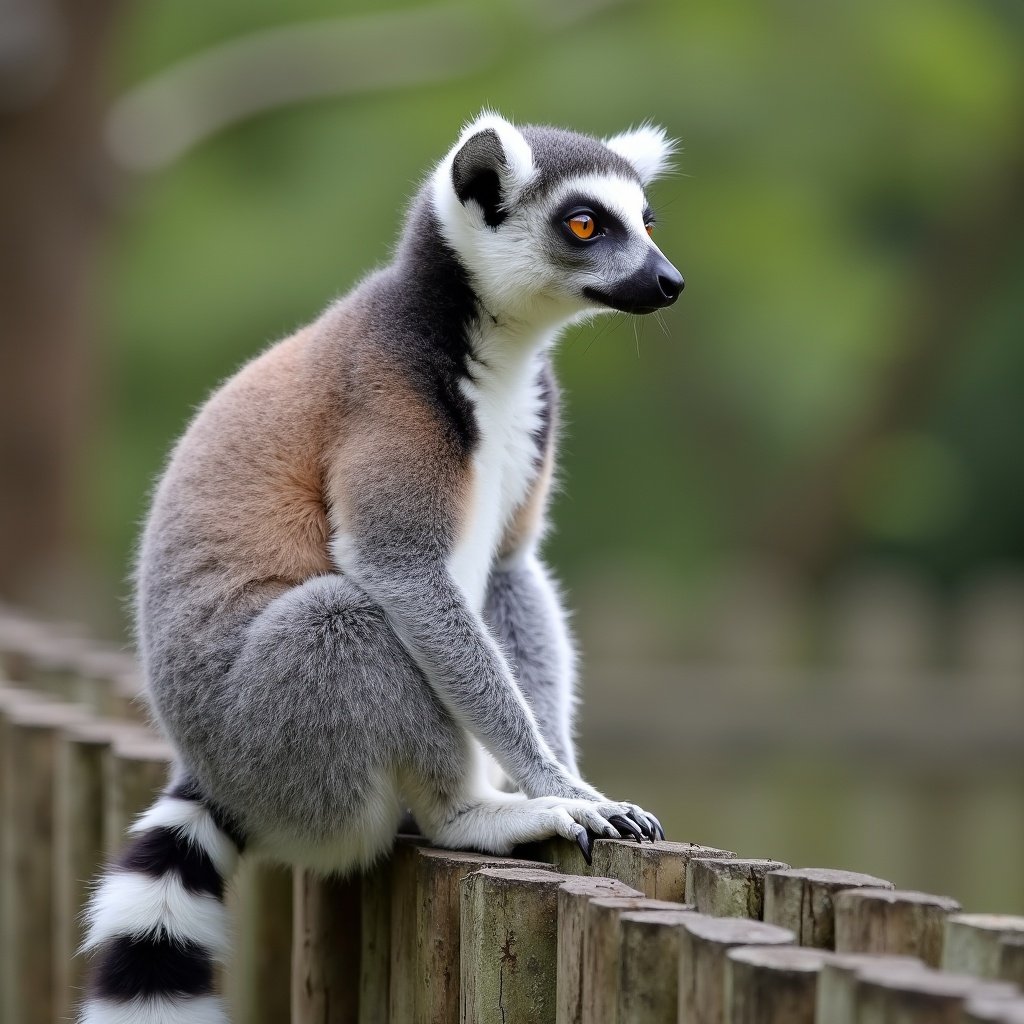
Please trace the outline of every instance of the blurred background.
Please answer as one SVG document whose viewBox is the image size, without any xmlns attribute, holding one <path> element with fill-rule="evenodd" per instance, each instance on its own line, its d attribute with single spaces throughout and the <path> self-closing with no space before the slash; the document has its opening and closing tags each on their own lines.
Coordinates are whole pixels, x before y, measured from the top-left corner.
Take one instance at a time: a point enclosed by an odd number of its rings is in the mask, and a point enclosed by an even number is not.
<svg viewBox="0 0 1024 1024">
<path fill-rule="evenodd" d="M 653 187 L 660 245 L 687 276 L 687 291 L 665 322 L 616 320 L 571 330 L 558 355 L 567 425 L 549 556 L 566 585 L 585 657 L 581 736 L 586 774 L 602 789 L 656 810 L 674 837 L 794 863 L 858 869 L 959 898 L 968 909 L 1024 912 L 1024 136 L 1024 8 L 1015 0 L 863 0 L 855 5 L 811 0 L 511 0 L 409 5 L 313 0 L 151 4 L 106 0 L 1 0 L 0 38 L 0 597 L 127 644 L 132 545 L 165 454 L 199 402 L 244 360 L 307 320 L 388 254 L 410 195 L 468 118 L 487 104 L 520 121 L 552 122 L 603 136 L 650 117 L 683 142 L 676 175 Z"/>
</svg>

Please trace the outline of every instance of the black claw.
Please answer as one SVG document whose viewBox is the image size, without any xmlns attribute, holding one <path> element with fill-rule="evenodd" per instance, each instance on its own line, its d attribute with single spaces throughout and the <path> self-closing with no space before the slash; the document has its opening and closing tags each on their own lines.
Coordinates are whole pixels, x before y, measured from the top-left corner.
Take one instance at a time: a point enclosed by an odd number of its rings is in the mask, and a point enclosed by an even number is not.
<svg viewBox="0 0 1024 1024">
<path fill-rule="evenodd" d="M 581 830 L 575 835 L 575 840 L 581 851 L 588 866 L 592 864 L 591 844 L 589 836 L 586 830 Z"/>
<path fill-rule="evenodd" d="M 633 821 L 637 823 L 641 830 L 645 839 L 653 843 L 655 836 L 654 830 L 652 825 L 643 812 L 633 812 L 630 816 Z"/>
<path fill-rule="evenodd" d="M 630 819 L 622 815 L 613 815 L 607 819 L 619 830 L 621 838 L 627 838 L 627 834 L 634 839 L 638 843 L 642 842 L 642 833 L 635 823 Z"/>
<path fill-rule="evenodd" d="M 657 817 L 647 812 L 649 818 L 653 824 L 658 840 L 665 840 L 666 834 L 663 827 Z"/>
</svg>

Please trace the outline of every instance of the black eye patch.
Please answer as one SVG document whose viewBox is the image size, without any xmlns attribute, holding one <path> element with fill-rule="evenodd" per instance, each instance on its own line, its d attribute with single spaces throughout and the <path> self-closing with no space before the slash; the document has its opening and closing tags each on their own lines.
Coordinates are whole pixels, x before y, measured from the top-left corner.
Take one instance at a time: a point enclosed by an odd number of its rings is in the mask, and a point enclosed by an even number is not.
<svg viewBox="0 0 1024 1024">
<path fill-rule="evenodd" d="M 601 234 L 625 236 L 629 231 L 620 218 L 599 201 L 582 193 L 577 195 L 570 195 L 560 204 L 552 220 L 553 224 L 556 228 L 561 226 L 565 220 L 580 210 L 587 210 L 592 211 L 596 222 L 596 231 Z"/>
</svg>

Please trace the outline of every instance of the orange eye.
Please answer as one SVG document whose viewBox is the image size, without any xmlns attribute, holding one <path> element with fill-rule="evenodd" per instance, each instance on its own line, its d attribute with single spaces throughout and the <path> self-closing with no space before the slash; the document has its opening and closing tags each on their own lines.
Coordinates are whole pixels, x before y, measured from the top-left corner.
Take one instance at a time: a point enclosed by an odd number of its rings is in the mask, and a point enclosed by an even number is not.
<svg viewBox="0 0 1024 1024">
<path fill-rule="evenodd" d="M 584 240 L 589 239 L 593 236 L 595 229 L 595 222 L 593 217 L 588 214 L 580 213 L 569 218 L 567 222 L 571 230 L 576 237 Z"/>
<path fill-rule="evenodd" d="M 649 236 L 653 236 L 654 227 L 653 223 L 645 224 L 645 230 Z"/>
</svg>

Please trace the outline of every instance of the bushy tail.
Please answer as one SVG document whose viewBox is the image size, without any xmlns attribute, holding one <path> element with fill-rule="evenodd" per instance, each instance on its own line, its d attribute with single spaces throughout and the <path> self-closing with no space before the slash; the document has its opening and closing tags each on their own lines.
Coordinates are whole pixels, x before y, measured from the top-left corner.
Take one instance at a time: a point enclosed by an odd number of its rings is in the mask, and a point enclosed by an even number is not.
<svg viewBox="0 0 1024 1024">
<path fill-rule="evenodd" d="M 86 912 L 87 931 L 83 949 L 93 955 L 91 983 L 80 1013 L 79 1024 L 226 1024 L 226 1014 L 214 991 L 215 962 L 224 959 L 228 946 L 228 925 L 224 899 L 224 888 L 237 863 L 242 841 L 219 816 L 212 812 L 191 780 L 173 784 L 130 829 L 131 838 L 118 860 L 101 879 Z"/>
</svg>

